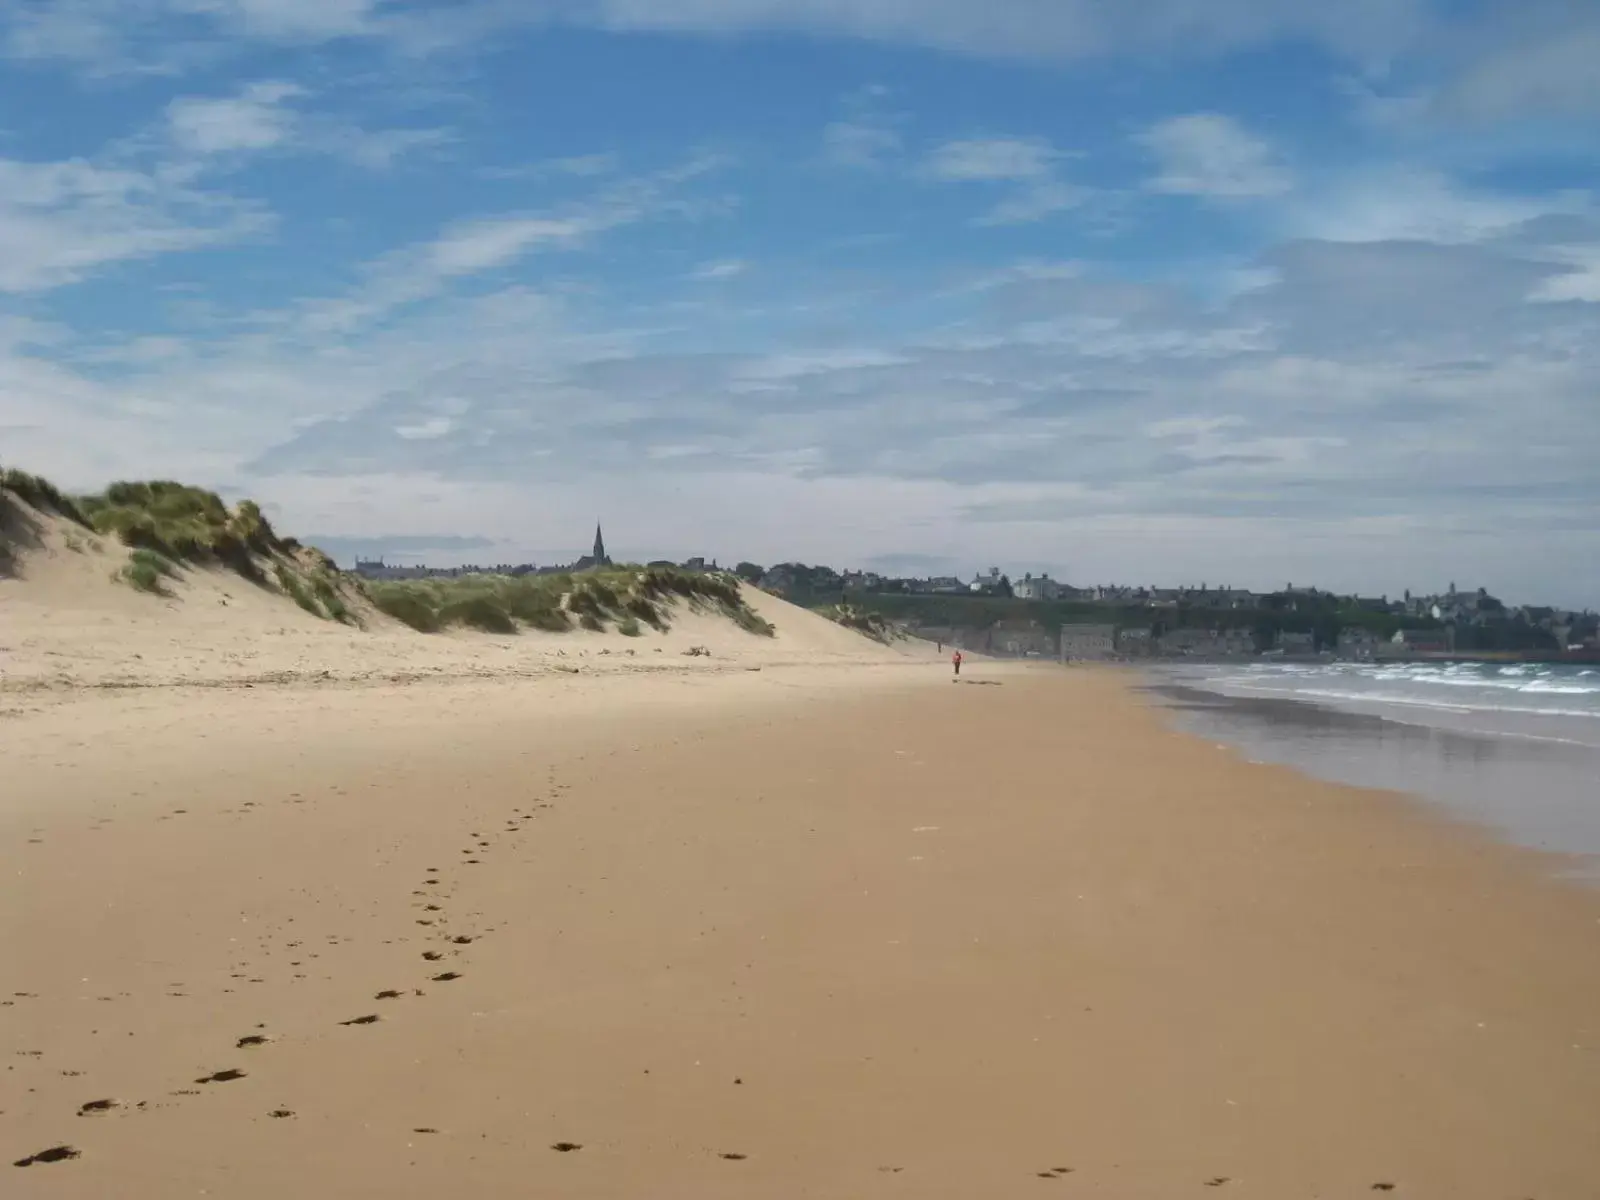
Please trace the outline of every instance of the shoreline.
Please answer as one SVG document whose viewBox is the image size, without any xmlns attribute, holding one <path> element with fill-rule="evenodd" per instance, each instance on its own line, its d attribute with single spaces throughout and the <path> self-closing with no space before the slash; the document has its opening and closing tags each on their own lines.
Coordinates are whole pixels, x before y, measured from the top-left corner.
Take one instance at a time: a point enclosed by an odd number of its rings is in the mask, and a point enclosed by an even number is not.
<svg viewBox="0 0 1600 1200">
<path fill-rule="evenodd" d="M 1237 680 L 1213 681 L 1173 671 L 1148 670 L 1139 674 L 1139 686 L 1176 729 L 1231 747 L 1250 761 L 1289 766 L 1314 779 L 1402 794 L 1447 818 L 1483 828 L 1508 844 L 1551 853 L 1578 877 L 1600 883 L 1600 806 L 1595 803 L 1593 780 L 1600 776 L 1600 749 L 1587 731 L 1571 730 L 1516 707 L 1482 710 L 1437 707 L 1440 701 L 1342 693 L 1337 701 L 1324 691 L 1263 687 L 1242 690 Z"/>
<path fill-rule="evenodd" d="M 1384 1182 L 1411 1196 L 1580 1198 L 1600 1173 L 1591 1115 L 1600 1108 L 1595 895 L 1549 875 L 1547 859 L 1389 794 L 1321 783 L 1173 731 L 1125 671 L 1073 672 L 982 662 L 972 679 L 868 666 L 451 683 L 448 687 L 149 691 L 136 703 L 69 705 L 9 722 L 0 767 L 14 780 L 0 865 L 14 996 L 0 1016 L 10 1057 L 0 1120 L 7 1162 L 67 1142 L 82 1158 L 4 1171 L 19 1197 L 162 1196 L 200 1189 L 250 1200 L 298 1188 L 339 1196 L 528 1190 L 575 1196 L 1025 1195 L 1053 1181 L 1079 1195 L 1127 1197 L 1192 1192 L 1219 1178 L 1230 1195 L 1364 1194 Z M 79 1107 L 105 1098 L 119 1107 L 80 1118 Z M 235 1068 L 237 1082 L 193 1082 Z"/>
</svg>

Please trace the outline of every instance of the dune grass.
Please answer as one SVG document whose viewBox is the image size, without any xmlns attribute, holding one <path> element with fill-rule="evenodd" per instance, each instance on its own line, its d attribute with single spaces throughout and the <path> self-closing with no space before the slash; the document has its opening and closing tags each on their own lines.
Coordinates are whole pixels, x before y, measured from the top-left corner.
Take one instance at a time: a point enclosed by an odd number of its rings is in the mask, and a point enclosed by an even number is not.
<svg viewBox="0 0 1600 1200">
<path fill-rule="evenodd" d="M 15 468 L 0 468 L 0 485 L 37 510 L 55 513 L 89 529 L 91 523 L 77 501 L 64 493 L 47 479 Z"/>
<path fill-rule="evenodd" d="M 154 550 L 140 548 L 133 551 L 120 573 L 123 580 L 137 590 L 158 595 L 167 595 L 166 581 L 178 574 L 174 563 Z"/>
<path fill-rule="evenodd" d="M 520 576 L 485 575 L 367 583 L 342 574 L 327 556 L 276 533 L 256 502 L 245 500 L 232 507 L 214 492 L 169 480 L 117 482 L 98 495 L 70 497 L 42 478 L 14 469 L 0 469 L 0 485 L 34 508 L 57 513 L 90 531 L 117 539 L 133 551 L 119 576 L 137 590 L 161 595 L 182 566 L 219 567 L 233 571 L 261 587 L 278 590 L 305 611 L 326 619 L 359 625 L 350 592 L 365 596 L 381 611 L 417 631 L 431 633 L 458 626 L 508 636 L 527 629 L 566 633 L 576 626 L 596 632 L 613 628 L 627 637 L 643 637 L 645 627 L 664 633 L 673 605 L 685 603 L 694 611 L 718 613 L 752 635 L 772 637 L 776 630 L 745 603 L 735 576 L 670 567 L 617 566 L 578 573 Z"/>
<path fill-rule="evenodd" d="M 135 552 L 123 577 L 139 590 L 157 591 L 179 564 L 229 569 L 260 587 L 275 587 L 305 611 L 320 618 L 354 624 L 358 622 L 344 591 L 344 578 L 327 556 L 278 535 L 255 501 L 245 500 L 231 507 L 214 492 L 173 481 L 114 482 L 104 493 L 79 498 L 74 502 L 81 519 L 96 532 L 116 538 Z M 154 564 L 158 558 L 170 568 L 161 574 Z"/>
<path fill-rule="evenodd" d="M 264 582 L 260 560 L 290 553 L 254 501 L 242 501 L 232 510 L 216 493 L 171 481 L 114 483 L 102 494 L 80 498 L 78 505 L 96 531 L 117 538 L 129 547 L 150 549 L 177 563 L 226 566 L 256 583 Z"/>
<path fill-rule="evenodd" d="M 860 610 L 846 604 L 824 610 L 824 615 L 838 624 L 886 645 L 905 636 L 894 624 L 879 614 Z"/>
<path fill-rule="evenodd" d="M 678 568 L 622 566 L 571 574 L 517 576 L 483 575 L 374 583 L 367 590 L 377 608 L 419 632 L 435 632 L 452 627 L 464 627 L 512 635 L 525 628 L 565 633 L 575 626 L 598 633 L 612 627 L 625 636 L 642 637 L 645 625 L 662 632 L 668 628 L 670 607 L 684 601 L 697 610 L 718 612 L 752 634 L 771 636 L 775 630 L 746 605 L 735 580 L 727 576 Z"/>
</svg>

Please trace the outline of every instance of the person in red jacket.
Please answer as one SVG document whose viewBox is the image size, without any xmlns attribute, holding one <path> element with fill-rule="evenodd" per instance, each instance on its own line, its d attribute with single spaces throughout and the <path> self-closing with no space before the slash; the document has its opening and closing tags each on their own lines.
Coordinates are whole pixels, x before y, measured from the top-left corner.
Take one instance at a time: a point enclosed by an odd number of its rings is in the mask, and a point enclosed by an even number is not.
<svg viewBox="0 0 1600 1200">
<path fill-rule="evenodd" d="M 956 649 L 952 656 L 952 661 L 954 672 L 954 677 L 958 678 L 960 673 L 963 657 L 959 649 Z"/>
</svg>

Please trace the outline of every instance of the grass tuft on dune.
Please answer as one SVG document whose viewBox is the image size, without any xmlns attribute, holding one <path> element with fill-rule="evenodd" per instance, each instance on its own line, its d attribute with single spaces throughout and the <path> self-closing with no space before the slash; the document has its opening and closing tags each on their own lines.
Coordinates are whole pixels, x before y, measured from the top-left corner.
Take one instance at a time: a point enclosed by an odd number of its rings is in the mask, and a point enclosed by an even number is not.
<svg viewBox="0 0 1600 1200">
<path fill-rule="evenodd" d="M 845 628 L 850 629 L 880 643 L 889 644 L 906 636 L 898 627 L 880 614 L 859 610 L 848 604 L 843 604 L 823 611 L 825 616 Z"/>
<path fill-rule="evenodd" d="M 197 565 L 222 565 L 255 582 L 263 582 L 260 560 L 290 553 L 256 503 L 245 500 L 232 510 L 216 493 L 171 481 L 116 482 L 100 495 L 83 497 L 78 504 L 97 532 L 116 537 L 130 547 L 152 550 L 175 562 Z"/>
<path fill-rule="evenodd" d="M 275 589 L 318 618 L 358 624 L 348 589 L 359 592 L 359 584 L 347 580 L 328 556 L 277 534 L 257 503 L 246 499 L 231 507 L 214 492 L 173 481 L 115 482 L 102 493 L 72 498 L 44 478 L 13 468 L 0 469 L 0 487 L 38 512 L 55 514 L 87 530 L 116 539 L 132 551 L 116 577 L 140 592 L 170 596 L 169 582 L 179 578 L 183 567 L 217 568 L 234 572 L 260 587 Z M 79 553 L 85 548 L 80 536 L 68 533 L 67 547 Z"/>
<path fill-rule="evenodd" d="M 86 528 L 90 528 L 90 521 L 78 503 L 45 478 L 14 468 L 0 468 L 0 487 L 11 492 L 38 511 L 52 512 Z"/>
<path fill-rule="evenodd" d="M 452 627 L 467 627 L 500 634 L 514 634 L 525 628 L 565 633 L 575 624 L 594 633 L 614 628 L 625 636 L 642 636 L 644 625 L 662 632 L 668 628 L 671 606 L 686 602 L 693 610 L 719 613 L 753 635 L 772 636 L 775 630 L 746 604 L 736 581 L 728 576 L 673 567 L 640 567 L 622 566 L 578 573 L 521 576 L 483 575 L 374 583 L 367 590 L 377 608 L 420 632 L 433 632 Z"/>
<path fill-rule="evenodd" d="M 176 566 L 168 559 L 153 550 L 141 548 L 133 551 L 121 573 L 122 578 L 131 586 L 137 590 L 159 595 L 169 594 L 165 582 L 177 575 Z"/>
</svg>

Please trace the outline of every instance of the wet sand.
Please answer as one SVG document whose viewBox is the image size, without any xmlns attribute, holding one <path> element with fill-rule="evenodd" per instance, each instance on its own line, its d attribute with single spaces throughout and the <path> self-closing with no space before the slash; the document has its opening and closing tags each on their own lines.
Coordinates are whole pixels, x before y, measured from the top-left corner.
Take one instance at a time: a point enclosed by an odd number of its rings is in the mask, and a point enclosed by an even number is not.
<svg viewBox="0 0 1600 1200">
<path fill-rule="evenodd" d="M 1564 856 L 1575 874 L 1600 883 L 1600 747 L 1516 734 L 1496 735 L 1437 726 L 1281 696 L 1235 697 L 1169 682 L 1158 673 L 1146 684 L 1182 729 L 1215 742 L 1226 742 L 1252 761 L 1283 764 L 1320 779 L 1362 787 L 1402 791 L 1435 803 L 1446 816 L 1475 823 L 1515 844 Z"/>
<path fill-rule="evenodd" d="M 86 696 L 0 722 L 0 903 L 6 940 L 0 1015 L 0 1148 L 8 1162 L 67 1145 L 79 1156 L 2 1170 L 8 1197 L 527 1195 L 709 1197 L 1242 1196 L 1595 1197 L 1600 1187 L 1600 893 L 1552 878 L 1551 864 L 1394 796 L 1314 782 L 1170 731 L 1117 674 L 972 664 L 958 687 L 939 666 L 769 668 L 759 673 L 440 681 L 407 686 L 168 689 Z"/>
</svg>

